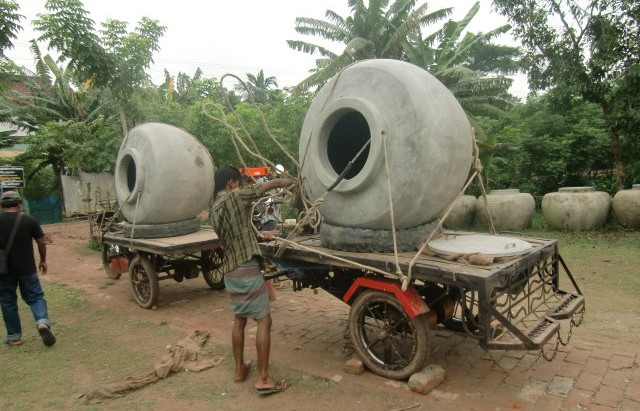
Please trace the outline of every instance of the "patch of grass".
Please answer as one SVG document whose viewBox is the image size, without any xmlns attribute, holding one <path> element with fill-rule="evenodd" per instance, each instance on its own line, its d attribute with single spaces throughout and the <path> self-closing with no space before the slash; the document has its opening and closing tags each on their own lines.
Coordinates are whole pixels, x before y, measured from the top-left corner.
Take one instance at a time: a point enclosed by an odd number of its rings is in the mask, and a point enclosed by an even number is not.
<svg viewBox="0 0 640 411">
<path fill-rule="evenodd" d="M 76 245 L 74 251 L 81 255 L 86 256 L 91 256 L 98 255 L 102 252 L 102 247 L 99 243 L 92 239 L 88 239 L 86 243 L 80 243 Z"/>
<path fill-rule="evenodd" d="M 4 371 L 0 374 L 0 403 L 3 409 L 22 410 L 45 409 L 89 409 L 76 400 L 77 396 L 101 384 L 123 380 L 127 376 L 144 374 L 150 370 L 163 353 L 167 344 L 175 342 L 184 337 L 184 333 L 164 326 L 132 319 L 119 319 L 112 310 L 94 308 L 82 298 L 82 292 L 55 283 L 44 283 L 45 293 L 58 342 L 53 348 L 44 347 L 35 329 L 29 308 L 24 303 L 20 304 L 24 345 L 17 347 L 0 346 L 0 362 Z M 121 409 L 153 409 L 153 406 L 127 406 Z M 128 344 L 123 344 L 122 334 L 128 334 L 132 341 Z"/>
<path fill-rule="evenodd" d="M 619 289 L 616 291 L 640 291 L 640 277 L 637 273 L 640 262 L 640 232 L 620 230 L 602 230 L 578 232 L 543 230 L 529 230 L 524 234 L 535 237 L 558 239 L 559 243 L 559 249 L 561 254 L 571 270 L 577 278 L 590 282 L 611 286 Z"/>
</svg>

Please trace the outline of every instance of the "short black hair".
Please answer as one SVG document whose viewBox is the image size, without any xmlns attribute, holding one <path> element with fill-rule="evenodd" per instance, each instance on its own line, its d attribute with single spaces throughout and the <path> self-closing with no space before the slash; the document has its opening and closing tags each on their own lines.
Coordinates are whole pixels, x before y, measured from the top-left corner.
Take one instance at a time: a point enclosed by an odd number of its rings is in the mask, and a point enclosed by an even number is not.
<svg viewBox="0 0 640 411">
<path fill-rule="evenodd" d="M 226 188 L 228 182 L 232 180 L 242 180 L 242 175 L 237 167 L 230 165 L 226 165 L 217 169 L 214 175 L 214 198 L 218 193 Z"/>
</svg>

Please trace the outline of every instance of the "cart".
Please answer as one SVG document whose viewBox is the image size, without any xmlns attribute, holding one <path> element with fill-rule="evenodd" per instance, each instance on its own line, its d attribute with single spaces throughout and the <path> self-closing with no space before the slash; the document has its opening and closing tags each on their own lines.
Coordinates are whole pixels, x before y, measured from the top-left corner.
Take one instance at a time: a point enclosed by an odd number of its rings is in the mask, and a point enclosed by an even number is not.
<svg viewBox="0 0 640 411">
<path fill-rule="evenodd" d="M 286 276 L 291 279 L 295 290 L 320 287 L 351 306 L 348 321 L 349 335 L 356 352 L 368 369 L 384 377 L 395 379 L 405 379 L 422 368 L 429 358 L 431 329 L 438 324 L 471 335 L 484 349 L 501 350 L 537 350 L 549 360 L 560 344 L 567 344 L 560 336 L 560 324 L 569 322 L 569 327 L 580 324 L 585 306 L 584 298 L 576 282 L 559 254 L 557 241 L 519 237 L 532 245 L 525 254 L 484 266 L 473 265 L 449 260 L 438 255 L 420 254 L 411 265 L 416 253 L 400 253 L 396 256 L 388 253 L 357 253 L 323 248 L 318 235 L 298 236 L 283 249 L 283 242 L 274 241 L 260 244 L 263 252 L 274 264 L 272 278 Z M 406 275 L 412 264 L 411 278 L 403 285 L 397 267 Z M 560 287 L 561 276 L 565 280 L 568 291 Z"/>
<path fill-rule="evenodd" d="M 130 238 L 124 235 L 119 231 L 107 232 L 101 235 L 100 239 L 102 251 L 102 262 L 104 270 L 110 278 L 118 279 L 122 273 L 128 271 L 132 290 L 136 302 L 143 308 L 152 308 L 157 302 L 159 295 L 159 281 L 169 279 L 179 282 L 184 280 L 197 278 L 201 272 L 209 287 L 215 290 L 224 289 L 223 274 L 219 269 L 222 262 L 222 251 L 220 242 L 214 231 L 210 228 L 202 227 L 198 231 L 184 235 L 158 238 Z"/>
</svg>

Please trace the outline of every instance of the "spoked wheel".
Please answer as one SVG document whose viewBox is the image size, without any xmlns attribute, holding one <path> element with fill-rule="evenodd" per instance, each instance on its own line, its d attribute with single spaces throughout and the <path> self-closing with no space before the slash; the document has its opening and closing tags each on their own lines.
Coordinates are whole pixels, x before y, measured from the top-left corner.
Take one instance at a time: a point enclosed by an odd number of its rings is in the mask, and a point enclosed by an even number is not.
<svg viewBox="0 0 640 411">
<path fill-rule="evenodd" d="M 448 328 L 455 331 L 468 331 L 472 333 L 477 331 L 479 317 L 478 296 L 477 292 L 464 290 L 461 296 L 456 300 L 452 317 L 443 321 L 443 325 Z"/>
<path fill-rule="evenodd" d="M 352 342 L 358 355 L 363 362 L 371 371 L 384 377 L 398 380 L 406 379 L 416 372 L 422 369 L 430 353 L 430 331 L 425 316 L 420 315 L 411 319 L 398 301 L 389 293 L 373 290 L 368 290 L 361 293 L 354 302 L 351 308 L 349 316 L 349 331 Z"/>
<path fill-rule="evenodd" d="M 222 271 L 223 250 L 219 248 L 212 251 L 203 252 L 202 257 L 202 272 L 205 280 L 211 289 L 217 290 L 221 290 L 225 288 L 224 281 L 224 274 Z"/>
<path fill-rule="evenodd" d="M 120 253 L 118 246 L 114 245 L 107 244 L 103 244 L 102 249 L 102 260 L 103 268 L 105 272 L 110 278 L 115 279 L 119 279 L 122 273 L 127 271 L 127 263 L 126 259 L 123 254 Z"/>
<path fill-rule="evenodd" d="M 129 273 L 130 281 L 134 297 L 136 301 L 141 307 L 149 309 L 155 305 L 158 299 L 159 291 L 158 279 L 154 268 L 151 262 L 147 259 L 137 255 L 131 262 L 129 268 Z"/>
</svg>

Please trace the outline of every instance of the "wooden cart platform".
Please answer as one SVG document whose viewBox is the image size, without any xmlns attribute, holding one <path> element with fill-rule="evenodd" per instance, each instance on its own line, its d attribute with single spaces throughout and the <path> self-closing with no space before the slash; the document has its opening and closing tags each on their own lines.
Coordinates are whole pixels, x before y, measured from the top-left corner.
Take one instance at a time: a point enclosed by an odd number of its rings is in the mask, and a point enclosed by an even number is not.
<svg viewBox="0 0 640 411">
<path fill-rule="evenodd" d="M 217 269 L 221 266 L 222 256 L 221 244 L 217 235 L 211 228 L 201 227 L 197 232 L 177 236 L 154 238 L 132 238 L 125 235 L 120 231 L 108 232 L 101 236 L 102 248 L 102 260 L 105 271 L 109 277 L 116 279 L 124 272 L 128 271 L 133 294 L 136 301 L 142 308 L 152 308 L 156 303 L 159 296 L 158 280 L 172 279 L 178 282 L 188 279 L 197 278 L 201 272 L 210 288 L 219 290 L 224 288 L 223 273 Z"/>
</svg>

